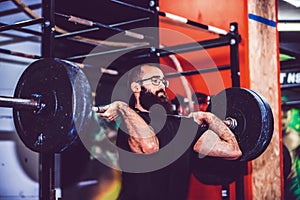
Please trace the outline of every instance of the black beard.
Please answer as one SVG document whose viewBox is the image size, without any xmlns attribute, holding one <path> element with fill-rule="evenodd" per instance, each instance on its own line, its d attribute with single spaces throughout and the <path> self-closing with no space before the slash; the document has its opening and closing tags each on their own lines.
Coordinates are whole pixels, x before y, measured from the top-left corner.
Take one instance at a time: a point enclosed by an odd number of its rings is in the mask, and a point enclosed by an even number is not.
<svg viewBox="0 0 300 200">
<path fill-rule="evenodd" d="M 162 106 L 165 110 L 165 112 L 169 114 L 172 113 L 172 108 L 171 104 L 168 99 L 168 97 L 165 91 L 161 89 L 162 90 L 158 90 L 155 94 L 153 94 L 145 89 L 146 88 L 142 86 L 141 89 L 140 96 L 139 100 L 142 107 L 147 110 L 151 110 L 150 109 L 153 105 L 158 104 Z M 165 95 L 159 96 L 158 96 L 159 93 L 163 93 Z"/>
</svg>

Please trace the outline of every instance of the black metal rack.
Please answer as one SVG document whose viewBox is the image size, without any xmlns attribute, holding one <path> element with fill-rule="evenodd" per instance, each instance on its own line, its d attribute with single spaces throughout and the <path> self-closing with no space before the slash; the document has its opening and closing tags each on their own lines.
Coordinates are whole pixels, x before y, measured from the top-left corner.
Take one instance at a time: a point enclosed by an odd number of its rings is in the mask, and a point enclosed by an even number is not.
<svg viewBox="0 0 300 200">
<path fill-rule="evenodd" d="M 81 62 L 88 54 L 85 52 L 78 55 L 74 55 L 67 56 L 63 55 L 64 51 L 57 53 L 56 50 L 60 51 L 57 46 L 57 40 L 62 41 L 62 40 L 71 36 L 76 36 L 84 34 L 92 34 L 96 31 L 99 31 L 99 27 L 92 26 L 88 29 L 85 29 L 81 31 L 75 30 L 68 33 L 57 34 L 55 30 L 56 22 L 56 17 L 55 0 L 42 0 L 42 17 L 13 24 L 8 24 L 0 23 L 0 32 L 10 30 L 14 30 L 35 35 L 36 36 L 41 36 L 41 55 L 33 55 L 21 52 L 13 52 L 9 50 L 1 48 L 0 53 L 1 53 L 35 59 L 60 56 L 64 59 Z M 157 32 L 154 38 L 149 38 L 144 40 L 149 44 L 144 47 L 150 50 L 148 51 L 139 52 L 133 56 L 135 59 L 142 60 L 145 58 L 149 58 L 156 61 L 160 58 L 172 54 L 178 54 L 186 52 L 194 51 L 225 46 L 230 46 L 230 63 L 224 66 L 219 66 L 217 70 L 231 70 L 232 87 L 240 87 L 239 60 L 239 44 L 241 40 L 238 30 L 238 23 L 230 23 L 228 34 L 215 39 L 200 41 L 193 43 L 181 44 L 164 48 L 158 48 L 158 34 Z M 53 199 L 55 195 L 54 182 L 54 154 L 42 153 L 40 155 L 40 177 L 39 181 L 40 187 L 40 200 L 48 200 Z M 154 1 L 143 1 L 144 5 L 143 6 L 147 5 L 151 13 L 142 14 L 145 19 L 139 26 L 143 26 L 147 23 L 151 22 L 152 26 L 158 27 L 158 11 L 155 9 L 159 2 L 158 0 Z M 211 72 L 210 68 L 195 71 L 183 72 L 176 74 L 170 74 L 169 77 L 181 75 L 187 76 L 195 74 Z M 237 182 L 237 195 L 236 193 L 237 199 L 243 199 L 244 194 L 242 177 Z M 34 24 L 42 24 L 42 32 L 29 29 L 25 27 Z M 20 8 L 1 13 L 7 15 L 21 11 Z M 82 41 L 81 44 L 88 45 L 88 51 L 97 45 Z M 225 199 L 229 198 L 229 187 L 227 185 L 223 187 L 227 195 L 223 198 Z M 97 56 L 106 53 L 107 47 L 94 56 Z M 33 5 L 28 8 L 37 8 L 41 5 Z M 78 43 L 78 40 L 73 38 L 70 42 Z M 136 26 L 132 23 L 127 27 L 128 28 Z M 67 41 L 63 49 L 68 45 L 70 41 Z M 109 48 L 109 50 L 117 50 L 116 48 Z M 198 49 L 200 45 L 202 49 Z M 118 49 L 122 52 L 122 48 Z M 110 32 L 106 34 L 113 34 Z"/>
</svg>

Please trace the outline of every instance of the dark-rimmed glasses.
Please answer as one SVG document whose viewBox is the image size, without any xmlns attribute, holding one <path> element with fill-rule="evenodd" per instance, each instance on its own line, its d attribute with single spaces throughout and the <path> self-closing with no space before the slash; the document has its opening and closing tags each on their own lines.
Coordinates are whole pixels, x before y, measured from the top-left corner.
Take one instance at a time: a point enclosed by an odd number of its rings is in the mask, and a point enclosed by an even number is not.
<svg viewBox="0 0 300 200">
<path fill-rule="evenodd" d="M 141 83 L 148 80 L 151 80 L 151 83 L 155 86 L 159 86 L 162 82 L 166 88 L 167 87 L 169 86 L 169 81 L 164 78 L 160 78 L 160 76 L 153 76 L 149 78 L 136 81 L 137 83 Z"/>
</svg>

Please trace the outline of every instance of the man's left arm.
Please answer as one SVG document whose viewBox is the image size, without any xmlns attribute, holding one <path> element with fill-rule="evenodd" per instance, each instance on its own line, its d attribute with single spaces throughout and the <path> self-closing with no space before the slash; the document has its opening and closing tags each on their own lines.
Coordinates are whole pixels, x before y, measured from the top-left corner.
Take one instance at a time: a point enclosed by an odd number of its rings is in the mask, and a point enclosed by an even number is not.
<svg viewBox="0 0 300 200">
<path fill-rule="evenodd" d="M 203 133 L 194 146 L 194 151 L 204 155 L 216 157 L 220 157 L 229 160 L 235 160 L 239 158 L 242 154 L 235 136 L 231 130 L 226 126 L 222 120 L 212 113 L 208 112 L 203 112 L 194 112 L 189 115 L 189 117 L 193 117 L 194 121 L 201 126 L 208 126 L 208 130 Z"/>
</svg>

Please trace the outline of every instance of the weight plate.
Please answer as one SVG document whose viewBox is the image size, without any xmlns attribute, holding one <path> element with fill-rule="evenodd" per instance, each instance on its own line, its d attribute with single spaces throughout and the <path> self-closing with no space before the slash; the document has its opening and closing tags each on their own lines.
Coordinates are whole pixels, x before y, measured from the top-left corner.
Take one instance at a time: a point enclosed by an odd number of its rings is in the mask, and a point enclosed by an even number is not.
<svg viewBox="0 0 300 200">
<path fill-rule="evenodd" d="M 79 132 L 84 130 L 88 123 L 88 119 L 91 117 L 92 109 L 91 91 L 88 80 L 83 72 L 73 63 L 55 58 L 47 58 L 38 60 L 28 66 L 21 76 L 17 84 L 14 95 L 15 98 L 33 98 L 33 96 L 40 95 L 40 101 L 46 105 L 44 109 L 40 110 L 31 110 L 13 109 L 14 120 L 15 126 L 19 136 L 26 146 L 32 150 L 38 152 L 58 153 L 65 150 L 77 140 Z"/>
<path fill-rule="evenodd" d="M 227 185 L 235 181 L 240 175 L 244 173 L 244 168 L 245 163 L 226 160 L 218 158 L 211 157 L 199 158 L 197 154 L 195 152 L 195 154 L 192 158 L 192 171 L 196 179 L 202 183 L 208 185 Z"/>
<path fill-rule="evenodd" d="M 243 155 L 239 160 L 242 161 L 248 161 L 252 160 L 256 158 L 263 153 L 269 144 L 273 134 L 273 115 L 270 107 L 267 101 L 263 97 L 259 95 L 255 92 L 251 90 L 243 88 L 227 88 L 212 98 L 211 107 L 211 112 L 212 112 L 223 120 L 227 117 L 231 117 L 237 120 L 237 127 L 232 130 L 236 137 Z"/>
<path fill-rule="evenodd" d="M 208 111 L 213 113 L 224 121 L 228 116 L 237 120 L 237 127 L 232 130 L 236 137 L 243 155 L 238 161 L 250 161 L 256 158 L 263 153 L 269 144 L 273 135 L 274 121 L 272 111 L 267 101 L 262 96 L 251 90 L 243 88 L 229 88 L 222 91 L 212 98 Z M 201 159 L 194 155 L 193 160 L 193 173 L 198 180 L 206 184 L 219 185 L 228 184 L 232 182 L 240 175 L 244 173 L 245 163 L 243 162 L 229 161 L 222 159 L 210 157 L 206 157 Z"/>
</svg>

